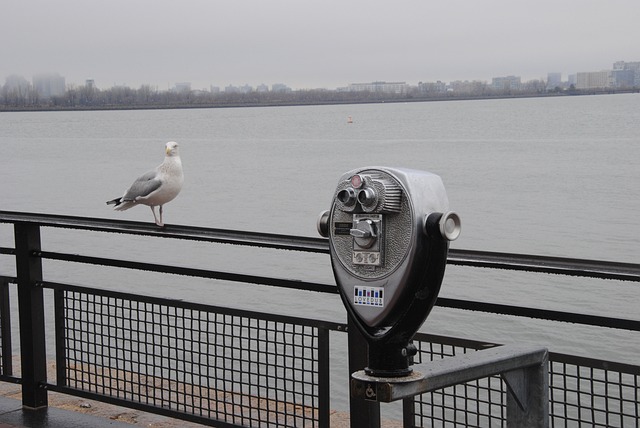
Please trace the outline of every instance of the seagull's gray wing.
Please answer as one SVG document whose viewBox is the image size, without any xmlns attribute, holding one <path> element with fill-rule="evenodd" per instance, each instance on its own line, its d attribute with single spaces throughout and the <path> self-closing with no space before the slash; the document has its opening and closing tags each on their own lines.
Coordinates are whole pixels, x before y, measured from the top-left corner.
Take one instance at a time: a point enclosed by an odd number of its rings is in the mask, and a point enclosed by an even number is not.
<svg viewBox="0 0 640 428">
<path fill-rule="evenodd" d="M 122 198 L 123 201 L 134 201 L 138 198 L 147 196 L 160 187 L 162 183 L 161 180 L 157 179 L 157 175 L 156 171 L 149 171 L 135 180 L 134 182 Z"/>
</svg>

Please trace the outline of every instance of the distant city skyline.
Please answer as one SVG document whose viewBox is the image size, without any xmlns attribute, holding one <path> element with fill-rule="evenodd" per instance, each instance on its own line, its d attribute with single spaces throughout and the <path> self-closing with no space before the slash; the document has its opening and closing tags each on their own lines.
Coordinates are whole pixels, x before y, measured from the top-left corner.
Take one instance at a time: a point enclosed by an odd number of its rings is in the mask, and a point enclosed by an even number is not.
<svg viewBox="0 0 640 428">
<path fill-rule="evenodd" d="M 147 84 L 165 90 L 180 82 L 190 82 L 193 89 L 206 89 L 210 86 L 283 83 L 295 89 L 337 88 L 351 83 L 401 80 L 409 82 L 472 80 L 488 81 L 495 76 L 520 75 L 523 81 L 546 78 L 548 72 L 560 72 L 564 75 L 581 71 L 597 71 L 615 62 L 636 57 L 640 28 L 636 21 L 640 13 L 640 3 L 636 0 L 611 0 L 606 2 L 591 0 L 525 0 L 515 3 L 509 0 L 487 0 L 482 2 L 401 0 L 391 3 L 380 0 L 328 0 L 218 1 L 185 0 L 176 4 L 149 0 L 96 2 L 80 0 L 24 0 L 3 5 L 3 24 L 0 28 L 0 78 L 14 74 L 26 76 L 53 71 L 65 76 L 67 83 L 79 85 L 91 78 L 99 88 L 122 85 L 134 88 Z"/>
<path fill-rule="evenodd" d="M 563 82 L 568 81 L 570 77 L 579 73 L 608 71 L 612 69 L 612 64 L 626 61 L 622 59 L 618 59 L 611 64 L 604 64 L 591 70 L 577 70 L 565 72 L 557 71 L 559 67 L 553 68 L 535 77 L 515 72 L 498 72 L 487 77 L 450 78 L 444 77 L 429 80 L 425 78 L 412 81 L 399 75 L 385 79 L 359 80 L 338 82 L 337 86 L 307 86 L 303 87 L 283 81 L 269 82 L 265 79 L 260 79 L 258 75 L 254 81 L 232 82 L 223 82 L 211 80 L 193 81 L 183 78 L 159 84 L 154 82 L 153 78 L 138 78 L 134 84 L 128 84 L 127 81 L 134 81 L 134 79 L 126 79 L 122 82 L 118 82 L 113 79 L 108 79 L 101 81 L 92 76 L 88 76 L 74 80 L 67 77 L 68 75 L 64 71 L 56 70 L 41 70 L 30 75 L 22 75 L 18 73 L 10 73 L 5 76 L 0 76 L 0 82 L 11 76 L 23 77 L 31 83 L 34 77 L 45 75 L 59 75 L 65 78 L 67 85 L 82 86 L 88 81 L 92 81 L 95 86 L 102 89 L 117 87 L 124 87 L 137 88 L 143 86 L 150 86 L 159 90 L 169 90 L 188 83 L 193 90 L 208 90 L 212 87 L 223 89 L 229 86 L 238 87 L 251 86 L 256 88 L 263 85 L 270 87 L 274 85 L 284 85 L 296 90 L 303 90 L 324 89 L 333 90 L 343 88 L 353 84 L 366 84 L 374 82 L 405 82 L 411 85 L 415 85 L 425 82 L 444 82 L 473 81 L 489 83 L 495 78 L 511 76 L 518 76 L 523 82 L 535 80 L 546 81 L 550 74 L 560 75 Z"/>
<path fill-rule="evenodd" d="M 494 76 L 489 80 L 474 79 L 458 80 L 446 80 L 411 82 L 405 80 L 361 82 L 351 82 L 335 88 L 323 88 L 327 90 L 360 91 L 367 90 L 372 91 L 381 90 L 388 92 L 400 93 L 404 91 L 404 87 L 413 87 L 428 84 L 440 84 L 445 88 L 468 82 L 479 82 L 489 85 L 494 89 L 508 89 L 517 90 L 529 82 L 538 80 L 546 83 L 547 89 L 555 87 L 567 87 L 572 84 L 582 89 L 626 86 L 625 87 L 640 86 L 640 61 L 616 61 L 607 69 L 603 68 L 597 71 L 580 71 L 566 75 L 560 72 L 549 71 L 545 78 L 525 80 L 517 75 L 506 75 Z M 81 83 L 73 83 L 67 82 L 65 76 L 57 72 L 35 74 L 30 81 L 26 76 L 12 75 L 7 77 L 5 85 L 16 86 L 21 84 L 11 79 L 28 83 L 43 96 L 60 95 L 68 87 L 90 86 L 99 89 L 108 89 L 116 87 L 131 87 L 126 85 L 115 85 L 102 87 L 92 79 L 86 79 Z M 180 92 L 188 91 L 231 92 L 239 93 L 276 91 L 283 92 L 293 90 L 305 90 L 300 88 L 292 88 L 286 83 L 281 82 L 269 84 L 262 83 L 258 84 L 246 83 L 242 85 L 217 85 L 212 83 L 206 88 L 194 88 L 191 82 L 181 81 L 173 84 L 168 84 L 167 88 L 160 88 L 147 83 L 140 86 L 149 86 L 158 90 L 172 90 Z M 307 88 L 312 90 L 321 88 Z"/>
</svg>

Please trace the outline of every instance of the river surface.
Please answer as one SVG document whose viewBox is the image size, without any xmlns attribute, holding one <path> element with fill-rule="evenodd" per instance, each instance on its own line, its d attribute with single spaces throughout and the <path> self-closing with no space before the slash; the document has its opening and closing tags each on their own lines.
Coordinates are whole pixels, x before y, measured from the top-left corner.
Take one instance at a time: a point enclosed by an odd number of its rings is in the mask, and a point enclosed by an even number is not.
<svg viewBox="0 0 640 428">
<path fill-rule="evenodd" d="M 640 254 L 640 94 L 569 97 L 351 105 L 135 111 L 36 112 L 0 113 L 0 209 L 153 222 L 152 214 L 146 206 L 115 213 L 104 202 L 121 195 L 137 176 L 162 162 L 165 141 L 179 142 L 186 183 L 178 198 L 165 206 L 165 223 L 310 236 L 315 236 L 318 213 L 329 208 L 338 179 L 345 171 L 364 166 L 404 167 L 434 172 L 442 177 L 452 208 L 462 217 L 462 235 L 451 247 L 639 263 Z M 273 250 L 244 249 L 231 246 L 44 229 L 42 246 L 48 250 L 131 258 L 135 260 L 333 283 L 329 257 Z M 633 283 L 454 267 L 447 269 L 440 296 L 638 319 L 640 287 Z M 52 280 L 221 305 L 344 321 L 346 315 L 338 297 L 179 277 L 103 269 L 97 276 L 95 268 L 45 261 L 45 276 Z M 436 308 L 421 331 L 490 341 L 540 344 L 557 351 L 639 364 L 640 336 L 627 332 Z M 1 246 L 12 246 L 12 231 L 8 225 L 0 225 Z M 0 256 L 0 274 L 14 275 L 12 258 Z M 332 365 L 344 368 L 344 355 L 332 355 Z"/>
</svg>

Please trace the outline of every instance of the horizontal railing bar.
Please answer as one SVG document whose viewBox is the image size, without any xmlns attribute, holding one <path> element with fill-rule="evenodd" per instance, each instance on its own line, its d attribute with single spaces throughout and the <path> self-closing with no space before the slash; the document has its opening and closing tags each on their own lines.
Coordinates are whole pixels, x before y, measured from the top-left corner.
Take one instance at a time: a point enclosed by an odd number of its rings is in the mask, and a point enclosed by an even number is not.
<svg viewBox="0 0 640 428">
<path fill-rule="evenodd" d="M 14 376 L 6 375 L 0 375 L 0 381 L 5 382 L 16 384 L 22 384 L 23 382 L 22 378 Z"/>
<path fill-rule="evenodd" d="M 557 274 L 605 279 L 640 282 L 640 264 L 614 262 L 532 255 L 455 249 L 450 249 L 449 253 L 448 264 L 464 266 L 477 267 Z"/>
<path fill-rule="evenodd" d="M 0 211 L 0 222 L 10 223 L 21 222 L 32 222 L 47 227 L 67 228 L 107 232 L 212 242 L 329 254 L 329 244 L 328 239 L 217 229 L 188 226 L 167 225 L 162 229 L 151 223 L 123 221 L 43 214 L 35 214 Z M 640 264 L 520 254 L 457 249 L 449 249 L 448 264 L 462 266 L 545 273 L 626 281 L 640 282 Z"/>
<path fill-rule="evenodd" d="M 308 252 L 329 253 L 327 239 L 295 236 L 277 234 L 219 229 L 190 226 L 172 225 L 166 225 L 161 228 L 152 223 L 124 221 L 43 214 L 31 214 L 0 211 L 0 222 L 9 223 L 32 223 L 45 227 L 49 227 L 117 233 L 210 242 L 232 244 Z"/>
<path fill-rule="evenodd" d="M 437 297 L 436 306 L 450 308 L 498 314 L 540 319 L 551 321 L 557 321 L 578 324 L 604 327 L 636 331 L 640 331 L 640 321 L 627 319 L 607 317 L 592 315 L 574 313 L 518 306 L 506 305 L 474 301 Z"/>
<path fill-rule="evenodd" d="M 593 368 L 606 371 L 617 372 L 638 376 L 640 376 L 640 365 L 635 365 L 626 363 L 597 359 L 575 355 L 566 354 L 560 353 L 550 352 L 550 362 L 555 363 L 568 364 Z"/>
<path fill-rule="evenodd" d="M 124 268 L 135 270 L 167 273 L 179 275 L 246 283 L 274 286 L 285 288 L 329 293 L 334 294 L 338 293 L 337 287 L 333 285 L 306 282 L 298 280 L 293 280 L 227 272 L 209 270 L 157 264 L 103 258 L 51 252 L 42 252 L 38 254 L 44 259 L 59 260 L 88 264 Z"/>
<path fill-rule="evenodd" d="M 144 271 L 167 273 L 179 275 L 246 283 L 274 286 L 284 288 L 321 292 L 333 294 L 338 294 L 337 286 L 303 281 L 252 275 L 183 267 L 160 264 L 155 264 L 144 262 L 129 261 L 63 253 L 49 252 L 42 251 L 37 254 L 44 259 L 66 261 L 87 264 L 98 265 Z"/>
</svg>

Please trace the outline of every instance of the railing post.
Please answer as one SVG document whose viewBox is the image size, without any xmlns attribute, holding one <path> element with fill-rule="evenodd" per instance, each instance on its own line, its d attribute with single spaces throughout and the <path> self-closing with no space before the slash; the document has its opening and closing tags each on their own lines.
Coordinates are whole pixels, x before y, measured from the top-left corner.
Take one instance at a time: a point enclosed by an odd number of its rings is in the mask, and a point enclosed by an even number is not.
<svg viewBox="0 0 640 428">
<path fill-rule="evenodd" d="M 545 428 L 549 428 L 549 358 L 547 353 L 541 364 L 523 368 L 502 374 L 503 379 L 507 385 L 507 426 Z"/>
<path fill-rule="evenodd" d="M 38 225 L 23 223 L 15 223 L 14 228 L 19 309 L 22 385 L 22 394 L 23 406 L 34 409 L 48 406 L 47 390 L 42 387 L 46 382 L 46 359 L 43 290 L 38 284 L 42 279 L 42 262 L 37 253 L 40 251 L 40 229 Z"/>
<path fill-rule="evenodd" d="M 329 428 L 330 424 L 330 375 L 329 354 L 330 356 L 329 331 L 327 328 L 318 328 L 318 373 L 319 383 L 318 387 L 319 399 L 318 407 L 319 411 L 318 418 L 318 426 L 321 428 Z"/>
<path fill-rule="evenodd" d="M 12 352 L 11 329 L 10 303 L 9 296 L 9 288 L 6 280 L 0 283 L 0 329 L 2 352 L 2 367 L 1 374 L 7 376 L 13 376 Z"/>
<path fill-rule="evenodd" d="M 350 428 L 379 428 L 381 423 L 380 418 L 380 406 L 379 402 L 364 400 L 366 399 L 350 397 Z M 348 344 L 349 366 L 349 377 L 353 373 L 364 369 L 368 362 L 368 346 L 367 342 L 364 338 L 350 315 L 348 315 Z M 349 378 L 349 389 L 350 391 L 351 378 Z"/>
<path fill-rule="evenodd" d="M 402 403 L 403 413 L 403 428 L 410 428 L 415 426 L 415 397 L 410 397 L 403 399 L 403 405 Z"/>
</svg>

